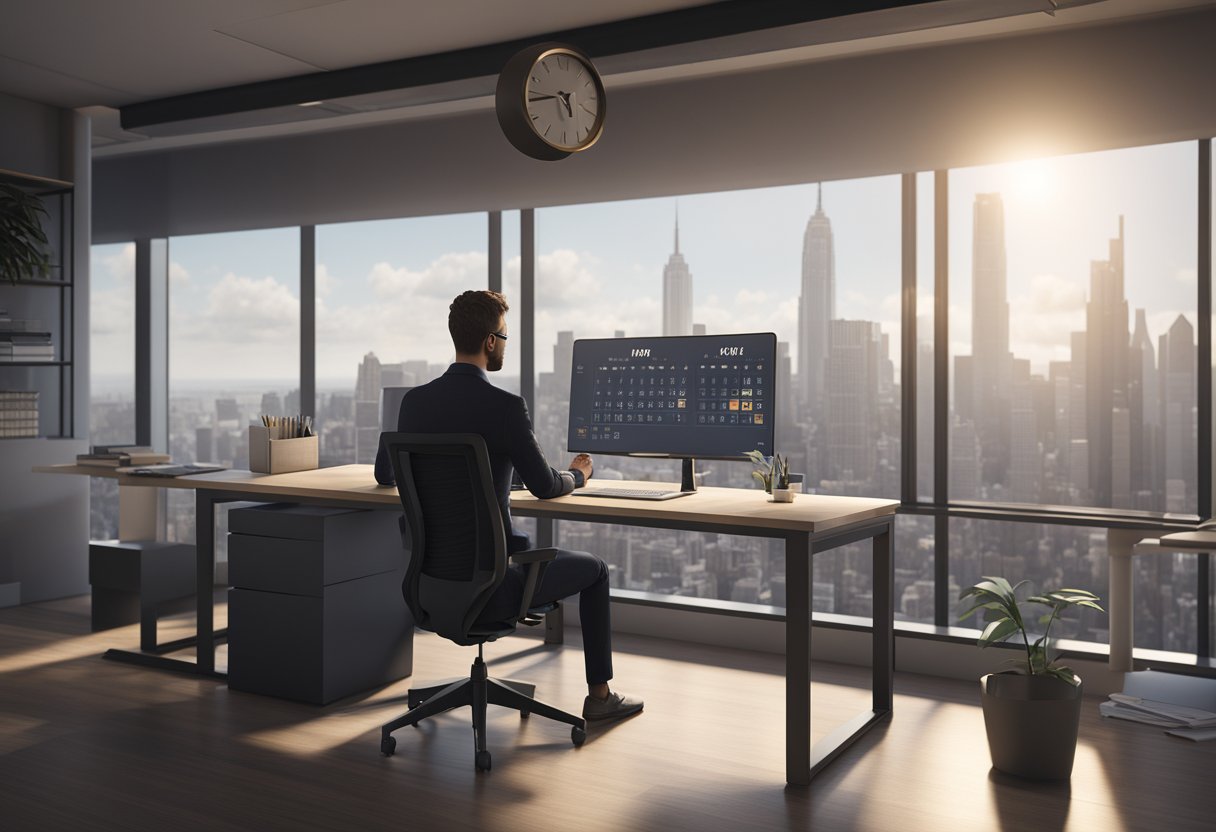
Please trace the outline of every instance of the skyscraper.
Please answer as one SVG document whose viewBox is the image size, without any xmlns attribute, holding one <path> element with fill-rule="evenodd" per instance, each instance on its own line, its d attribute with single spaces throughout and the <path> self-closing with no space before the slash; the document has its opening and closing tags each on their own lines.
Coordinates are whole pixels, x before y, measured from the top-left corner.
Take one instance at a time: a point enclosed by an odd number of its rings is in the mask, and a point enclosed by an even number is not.
<svg viewBox="0 0 1216 832">
<path fill-rule="evenodd" d="M 1011 361 L 1009 341 L 1009 307 L 1007 299 L 1006 260 L 1003 202 L 1000 193 L 976 194 L 973 209 L 972 307 L 972 411 L 980 444 L 982 476 L 985 483 L 1006 482 L 1010 456 L 1011 404 L 1009 394 L 1011 379 Z"/>
<path fill-rule="evenodd" d="M 1197 399 L 1196 351 L 1193 326 L 1180 314 L 1160 341 L 1160 375 L 1165 447 L 1164 470 L 1167 512 L 1196 512 L 1197 467 L 1194 456 L 1196 447 L 1197 423 L 1196 405 Z"/>
<path fill-rule="evenodd" d="M 691 335 L 693 331 L 692 317 L 693 298 L 692 275 L 679 247 L 678 213 L 675 220 L 674 249 L 663 271 L 663 336 Z"/>
<path fill-rule="evenodd" d="M 381 361 L 370 351 L 365 356 L 358 369 L 355 397 L 356 462 L 361 464 L 374 462 L 378 447 L 380 428 L 380 410 L 379 401 L 382 384 Z"/>
<path fill-rule="evenodd" d="M 1155 495 L 1163 489 L 1158 484 L 1159 457 L 1156 451 L 1158 442 L 1160 421 L 1159 388 L 1155 350 L 1147 329 L 1145 309 L 1137 309 L 1128 363 L 1129 385 L 1130 449 L 1132 507 L 1141 510 L 1159 510 Z"/>
<path fill-rule="evenodd" d="M 1124 291 L 1124 221 L 1119 217 L 1119 237 L 1109 242 L 1109 260 L 1091 262 L 1090 298 L 1086 311 L 1087 326 L 1086 331 L 1088 361 L 1086 372 L 1087 424 L 1086 436 L 1089 449 L 1089 483 L 1095 506 L 1113 506 L 1113 479 L 1112 461 L 1114 457 L 1113 415 L 1116 408 L 1126 409 L 1128 404 L 1128 356 L 1129 352 L 1128 305 Z M 1129 436 L 1125 431 L 1121 442 Z"/>
<path fill-rule="evenodd" d="M 876 471 L 876 438 L 879 432 L 878 419 L 878 403 L 882 334 L 878 324 L 867 321 L 832 320 L 830 331 L 830 349 L 825 364 L 827 371 L 827 400 L 826 415 L 828 462 L 828 479 L 853 481 L 870 480 Z"/>
<path fill-rule="evenodd" d="M 822 413 L 824 408 L 825 378 L 825 362 L 828 356 L 830 323 L 836 316 L 835 297 L 834 245 L 831 224 L 822 207 L 822 186 L 820 185 L 815 213 L 809 219 L 804 233 L 801 286 L 799 310 L 798 372 L 801 404 L 811 413 Z"/>
<path fill-rule="evenodd" d="M 381 380 L 381 363 L 372 351 L 365 355 L 358 369 L 355 396 L 355 401 L 369 401 L 378 402 L 382 385 Z"/>
</svg>

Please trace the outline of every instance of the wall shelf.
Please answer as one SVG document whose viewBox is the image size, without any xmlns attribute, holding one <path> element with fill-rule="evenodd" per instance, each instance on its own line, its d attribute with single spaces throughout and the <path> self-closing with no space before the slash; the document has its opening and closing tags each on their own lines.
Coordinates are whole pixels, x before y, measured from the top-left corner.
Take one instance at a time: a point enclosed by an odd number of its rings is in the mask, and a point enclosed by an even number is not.
<svg viewBox="0 0 1216 832">
<path fill-rule="evenodd" d="M 49 413 L 39 413 L 43 438 L 72 438 L 75 434 L 75 397 L 74 376 L 76 320 L 74 291 L 75 265 L 74 186 L 72 182 L 0 169 L 0 184 L 12 186 L 41 198 L 47 214 L 42 224 L 49 239 L 49 247 L 54 263 L 51 267 L 59 277 L 46 279 L 20 278 L 15 281 L 0 278 L 0 309 L 10 305 L 43 307 L 43 303 L 32 303 L 33 295 L 26 298 L 31 303 L 20 303 L 26 287 L 58 289 L 57 303 L 52 307 L 58 313 L 29 315 L 44 320 L 46 330 L 52 332 L 58 361 L 0 361 L 0 379 L 11 378 L 2 368 L 53 368 L 58 378 L 53 381 L 42 374 L 37 383 L 30 380 L 25 383 L 42 393 L 44 402 L 55 387 L 55 400 L 58 406 L 57 420 Z M 6 326 L 0 322 L 0 331 Z"/>
</svg>

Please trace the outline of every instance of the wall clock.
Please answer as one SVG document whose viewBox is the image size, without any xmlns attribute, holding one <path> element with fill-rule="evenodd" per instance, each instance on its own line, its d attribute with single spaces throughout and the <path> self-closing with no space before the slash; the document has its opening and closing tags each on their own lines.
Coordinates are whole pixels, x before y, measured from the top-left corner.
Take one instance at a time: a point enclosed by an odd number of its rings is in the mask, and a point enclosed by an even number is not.
<svg viewBox="0 0 1216 832">
<path fill-rule="evenodd" d="M 500 74 L 496 91 L 496 111 L 501 128 L 512 145 L 531 158 L 549 161 L 558 160 L 591 147 L 599 138 L 605 125 L 606 101 L 602 81 L 588 56 L 575 47 L 558 43 L 543 43 L 526 48 L 510 59 Z"/>
</svg>

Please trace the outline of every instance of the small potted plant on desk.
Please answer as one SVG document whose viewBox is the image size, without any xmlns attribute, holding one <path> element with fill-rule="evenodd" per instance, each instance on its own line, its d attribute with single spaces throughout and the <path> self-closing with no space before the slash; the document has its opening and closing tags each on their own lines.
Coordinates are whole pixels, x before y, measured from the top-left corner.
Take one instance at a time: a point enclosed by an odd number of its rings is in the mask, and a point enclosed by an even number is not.
<svg viewBox="0 0 1216 832">
<path fill-rule="evenodd" d="M 1015 659 L 1016 669 L 985 675 L 981 680 L 983 714 L 993 766 L 1002 772 L 1033 780 L 1062 780 L 1070 777 L 1074 760 L 1082 694 L 1082 681 L 1070 668 L 1056 664 L 1059 656 L 1051 657 L 1050 629 L 1065 607 L 1076 606 L 1103 611 L 1095 594 L 1083 590 L 1063 589 L 1027 597 L 1024 603 L 1041 604 L 1051 609 L 1037 620 L 1044 627 L 1043 635 L 1032 643 L 1016 593 L 1027 581 L 1012 586 L 1002 577 L 986 577 L 960 594 L 960 600 L 972 598 L 974 605 L 959 617 L 961 621 L 982 610 L 987 622 L 978 643 L 981 649 L 1019 635 L 1025 647 L 1025 659 Z"/>
<path fill-rule="evenodd" d="M 789 485 L 789 463 L 788 458 L 784 459 L 778 454 L 768 458 L 756 449 L 747 453 L 754 466 L 752 476 L 763 485 L 766 492 L 770 494 L 772 502 L 793 502 L 794 494 Z"/>
</svg>

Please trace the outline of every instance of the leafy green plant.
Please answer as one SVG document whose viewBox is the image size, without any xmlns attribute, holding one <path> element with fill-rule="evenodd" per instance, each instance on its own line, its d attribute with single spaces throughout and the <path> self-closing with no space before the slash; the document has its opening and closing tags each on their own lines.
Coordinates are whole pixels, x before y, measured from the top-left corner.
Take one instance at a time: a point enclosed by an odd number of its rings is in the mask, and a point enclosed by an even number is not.
<svg viewBox="0 0 1216 832">
<path fill-rule="evenodd" d="M 48 278 L 51 266 L 49 256 L 46 251 L 48 240 L 42 226 L 42 220 L 49 216 L 39 197 L 11 185 L 0 183 L 0 277 L 6 277 L 13 283 L 26 276 L 40 278 Z"/>
<path fill-rule="evenodd" d="M 751 475 L 763 485 L 765 491 L 771 493 L 774 487 L 781 489 L 789 488 L 789 463 L 788 458 L 783 459 L 778 453 L 769 458 L 757 450 L 753 450 L 746 453 L 754 467 Z"/>
<path fill-rule="evenodd" d="M 1022 581 L 1013 587 L 1005 578 L 985 576 L 980 582 L 960 593 L 959 600 L 974 598 L 974 606 L 960 615 L 959 620 L 964 620 L 983 610 L 987 623 L 977 644 L 982 648 L 1005 641 L 1016 635 L 1022 636 L 1026 654 L 1024 672 L 1029 675 L 1044 675 L 1053 676 L 1074 685 L 1079 683 L 1071 668 L 1055 664 L 1059 657 L 1058 652 L 1054 659 L 1050 653 L 1050 634 L 1052 625 L 1066 607 L 1075 606 L 1088 608 L 1103 612 L 1098 596 L 1088 591 L 1076 589 L 1061 589 L 1027 597 L 1024 603 L 1042 604 L 1051 610 L 1038 618 L 1038 623 L 1044 626 L 1043 635 L 1031 643 L 1017 595 L 1018 590 L 1030 581 Z M 1022 663 L 1019 659 L 1016 663 L 1022 671 Z"/>
</svg>

